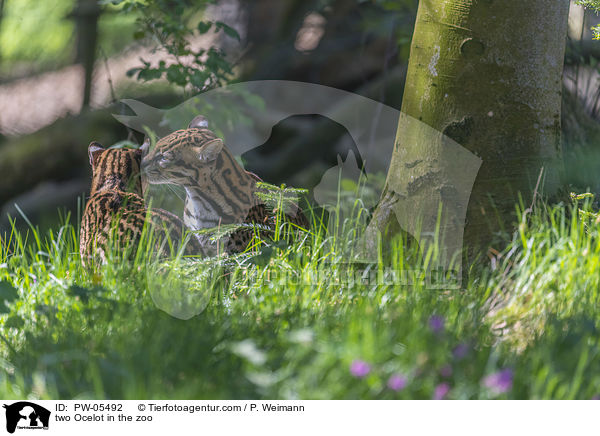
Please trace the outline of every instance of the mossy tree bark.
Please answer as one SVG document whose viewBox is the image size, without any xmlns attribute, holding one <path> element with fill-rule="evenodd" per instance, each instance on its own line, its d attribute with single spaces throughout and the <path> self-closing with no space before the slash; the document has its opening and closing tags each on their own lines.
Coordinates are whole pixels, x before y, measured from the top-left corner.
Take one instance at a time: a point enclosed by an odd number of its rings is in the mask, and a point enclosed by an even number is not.
<svg viewBox="0 0 600 436">
<path fill-rule="evenodd" d="M 540 170 L 544 167 L 544 185 L 547 192 L 555 191 L 560 185 L 560 129 L 561 83 L 569 4 L 569 0 L 421 0 L 413 37 L 402 109 L 403 113 L 444 134 L 481 159 L 482 163 L 475 181 L 466 213 L 465 244 L 470 250 L 484 248 L 490 242 L 493 232 L 514 223 L 514 211 L 520 193 L 527 203 L 531 200 Z M 406 212 L 406 208 L 423 201 L 440 203 L 443 209 L 457 207 L 444 193 L 449 184 L 440 175 L 463 171 L 462 167 L 445 168 L 444 141 L 440 139 L 440 147 L 432 147 L 429 143 L 432 137 L 415 122 L 407 123 L 401 118 L 386 187 L 372 223 L 380 230 L 397 228 L 396 216 Z M 414 180 L 430 181 L 414 189 Z"/>
</svg>

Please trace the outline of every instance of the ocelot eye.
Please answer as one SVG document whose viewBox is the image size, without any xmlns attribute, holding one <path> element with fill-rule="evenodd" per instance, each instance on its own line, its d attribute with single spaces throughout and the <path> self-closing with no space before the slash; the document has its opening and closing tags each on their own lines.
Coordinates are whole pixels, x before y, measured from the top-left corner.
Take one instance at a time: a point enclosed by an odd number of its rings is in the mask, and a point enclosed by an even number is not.
<svg viewBox="0 0 600 436">
<path fill-rule="evenodd" d="M 167 155 L 163 155 L 158 161 L 158 165 L 162 167 L 166 167 L 171 161 L 172 157 Z"/>
</svg>

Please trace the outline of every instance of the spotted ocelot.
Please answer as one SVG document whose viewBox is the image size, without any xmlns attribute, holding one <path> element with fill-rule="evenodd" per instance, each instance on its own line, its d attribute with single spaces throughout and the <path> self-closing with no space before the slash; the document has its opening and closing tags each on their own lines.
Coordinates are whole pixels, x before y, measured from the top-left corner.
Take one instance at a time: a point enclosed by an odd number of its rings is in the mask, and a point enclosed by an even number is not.
<svg viewBox="0 0 600 436">
<path fill-rule="evenodd" d="M 236 161 L 224 145 L 222 139 L 209 129 L 207 119 L 200 115 L 193 119 L 188 128 L 176 131 L 158 140 L 152 148 L 147 140 L 143 147 L 142 170 L 149 184 L 171 184 L 183 187 L 186 193 L 183 220 L 187 227 L 193 230 L 200 230 L 230 224 L 259 224 L 269 232 L 275 230 L 276 210 L 271 210 L 257 194 L 261 190 L 256 183 L 263 181 L 254 174 L 245 170 Z M 231 233 L 225 243 L 225 248 L 228 253 L 236 253 L 244 251 L 255 234 L 252 228 L 245 227 L 238 229 Z M 295 207 L 295 214 L 282 214 L 285 222 L 305 229 L 309 229 L 309 221 L 299 208 Z"/>
<path fill-rule="evenodd" d="M 123 250 L 132 245 L 136 248 L 143 230 L 145 221 L 149 217 L 149 229 L 155 231 L 156 241 L 181 243 L 186 228 L 179 218 L 170 212 L 154 208 L 148 212 L 142 194 L 140 166 L 141 166 L 141 149 L 106 149 L 97 142 L 92 142 L 88 148 L 89 160 L 92 167 L 92 180 L 89 199 L 86 205 L 81 223 L 80 238 L 80 255 L 84 266 L 92 266 L 98 262 L 105 263 L 107 259 L 107 251 L 112 247 Z M 188 244 L 185 249 L 187 254 L 204 255 L 204 249 L 195 236 L 190 235 Z M 153 247 L 164 250 L 165 245 Z"/>
</svg>

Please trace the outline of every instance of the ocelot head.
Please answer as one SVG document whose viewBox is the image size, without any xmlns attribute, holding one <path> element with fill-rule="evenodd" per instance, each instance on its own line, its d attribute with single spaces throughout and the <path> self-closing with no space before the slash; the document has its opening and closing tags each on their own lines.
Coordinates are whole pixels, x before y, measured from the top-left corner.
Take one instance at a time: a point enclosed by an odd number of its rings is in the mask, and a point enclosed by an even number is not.
<svg viewBox="0 0 600 436">
<path fill-rule="evenodd" d="M 134 193 L 142 195 L 141 179 L 140 174 L 142 153 L 140 149 L 107 149 L 97 142 L 91 142 L 88 148 L 89 160 L 92 167 L 93 174 L 90 195 L 94 195 L 96 192 L 104 190 L 115 190 Z"/>
<path fill-rule="evenodd" d="M 207 128 L 207 124 L 204 117 L 200 116 L 194 119 L 186 129 L 176 131 L 158 140 L 153 148 L 147 140 L 141 148 L 143 152 L 142 171 L 150 184 L 172 184 L 184 186 L 197 186 L 208 185 L 217 167 L 217 161 L 223 149 L 223 141 Z"/>
</svg>

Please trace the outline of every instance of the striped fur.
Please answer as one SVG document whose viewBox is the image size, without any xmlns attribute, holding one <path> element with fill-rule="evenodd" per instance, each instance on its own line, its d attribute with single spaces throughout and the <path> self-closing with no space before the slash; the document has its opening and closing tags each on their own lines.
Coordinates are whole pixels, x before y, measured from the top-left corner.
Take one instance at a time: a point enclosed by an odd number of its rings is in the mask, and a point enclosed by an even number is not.
<svg viewBox="0 0 600 436">
<path fill-rule="evenodd" d="M 89 147 L 89 156 L 93 171 L 90 195 L 82 218 L 80 234 L 80 255 L 84 265 L 90 266 L 97 261 L 106 262 L 106 251 L 112 243 L 124 249 L 132 245 L 137 246 L 147 217 L 150 216 L 152 228 L 159 231 L 159 238 L 169 237 L 173 241 L 181 241 L 185 227 L 179 218 L 167 211 L 156 209 L 148 212 L 143 199 L 140 172 L 141 150 L 105 149 L 99 144 L 92 141 Z M 188 253 L 204 254 L 202 245 L 193 237 L 186 249 Z M 116 241 L 111 239 L 117 237 Z"/>
<path fill-rule="evenodd" d="M 150 184 L 160 184 L 167 183 L 182 186 L 186 192 L 183 221 L 190 229 L 197 230 L 216 227 L 227 224 L 254 223 L 264 224 L 273 229 L 274 223 L 273 215 L 269 215 L 266 207 L 256 195 L 257 191 L 258 176 L 246 171 L 238 164 L 219 138 L 210 130 L 204 126 L 197 128 L 190 128 L 176 131 L 159 140 L 153 149 L 148 150 L 142 161 L 142 168 Z M 252 230 L 238 230 L 229 237 L 226 246 L 228 252 L 239 252 L 244 250 L 252 238 Z M 302 212 L 298 211 L 297 215 L 293 217 L 286 215 L 286 220 L 308 229 L 308 222 Z"/>
</svg>

